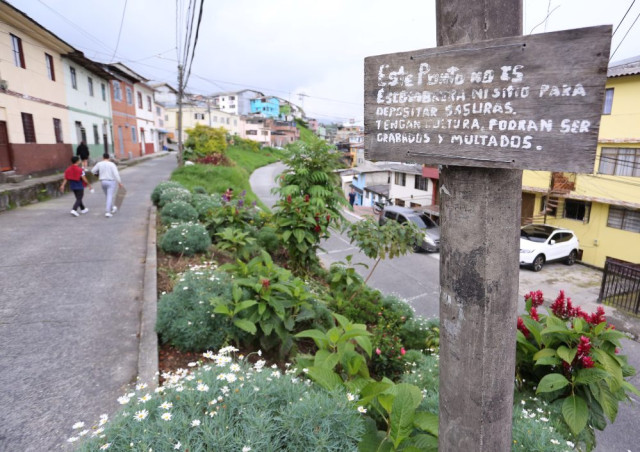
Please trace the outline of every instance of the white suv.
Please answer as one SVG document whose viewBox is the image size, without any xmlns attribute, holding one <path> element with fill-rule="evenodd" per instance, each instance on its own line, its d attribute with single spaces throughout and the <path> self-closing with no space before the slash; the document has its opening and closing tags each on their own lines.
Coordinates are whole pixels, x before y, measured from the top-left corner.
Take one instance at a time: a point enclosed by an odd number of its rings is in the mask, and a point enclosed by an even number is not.
<svg viewBox="0 0 640 452">
<path fill-rule="evenodd" d="M 520 245 L 520 265 L 530 266 L 536 272 L 541 270 L 546 262 L 558 260 L 564 260 L 567 265 L 573 265 L 578 258 L 579 246 L 579 241 L 573 231 L 544 224 L 531 224 L 521 228 Z"/>
</svg>

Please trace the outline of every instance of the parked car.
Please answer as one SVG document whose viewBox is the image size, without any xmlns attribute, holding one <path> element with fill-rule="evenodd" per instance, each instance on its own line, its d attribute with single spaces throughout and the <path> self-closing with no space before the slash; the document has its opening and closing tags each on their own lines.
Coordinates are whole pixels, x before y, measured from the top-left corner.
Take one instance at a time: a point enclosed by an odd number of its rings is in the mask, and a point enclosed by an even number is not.
<svg viewBox="0 0 640 452">
<path fill-rule="evenodd" d="M 579 243 L 578 239 L 573 231 L 544 224 L 531 224 L 521 228 L 520 243 L 520 266 L 529 266 L 536 272 L 541 270 L 546 262 L 562 260 L 568 265 L 573 265 L 578 258 L 579 252 Z"/>
<path fill-rule="evenodd" d="M 424 231 L 424 237 L 423 242 L 415 247 L 414 250 L 418 251 L 422 250 L 430 252 L 435 252 L 439 251 L 440 237 L 440 231 L 439 226 L 434 223 L 427 215 L 409 208 L 397 206 L 385 206 L 380 213 L 379 222 L 381 225 L 390 220 L 397 221 L 402 224 L 406 223 L 410 221 Z"/>
</svg>

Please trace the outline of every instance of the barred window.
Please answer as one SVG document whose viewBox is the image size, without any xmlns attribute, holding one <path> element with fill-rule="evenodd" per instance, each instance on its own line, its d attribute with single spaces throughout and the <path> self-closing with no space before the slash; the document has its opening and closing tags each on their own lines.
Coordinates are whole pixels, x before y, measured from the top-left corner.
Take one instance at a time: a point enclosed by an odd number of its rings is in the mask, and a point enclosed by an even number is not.
<svg viewBox="0 0 640 452">
<path fill-rule="evenodd" d="M 113 83 L 113 94 L 114 100 L 118 101 L 122 101 L 122 92 L 120 82 L 114 80 Z"/>
<path fill-rule="evenodd" d="M 33 115 L 28 113 L 21 113 L 24 134 L 26 143 L 35 143 L 36 141 L 35 130 L 34 126 Z"/>
<path fill-rule="evenodd" d="M 640 233 L 640 210 L 632 210 L 614 206 L 609 206 L 609 212 L 607 226 L 613 228 Z"/>
<path fill-rule="evenodd" d="M 63 143 L 62 128 L 61 120 L 57 118 L 53 118 L 54 133 L 55 135 L 56 143 Z"/>
<path fill-rule="evenodd" d="M 566 199 L 564 206 L 564 213 L 563 217 L 569 219 L 579 220 L 587 223 L 589 220 L 589 216 L 591 204 L 590 202 L 580 201 L 576 200 Z"/>
<path fill-rule="evenodd" d="M 602 174 L 632 177 L 640 177 L 640 149 L 634 148 L 617 148 L 603 147 L 601 150 L 598 173 Z"/>
</svg>

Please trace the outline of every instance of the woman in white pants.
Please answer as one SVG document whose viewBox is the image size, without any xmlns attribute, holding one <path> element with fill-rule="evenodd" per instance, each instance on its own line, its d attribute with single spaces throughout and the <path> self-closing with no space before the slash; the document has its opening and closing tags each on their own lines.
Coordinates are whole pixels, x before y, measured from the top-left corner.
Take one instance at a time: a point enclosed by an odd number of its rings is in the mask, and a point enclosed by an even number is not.
<svg viewBox="0 0 640 452">
<path fill-rule="evenodd" d="M 118 210 L 113 204 L 114 195 L 117 186 L 123 187 L 117 167 L 114 163 L 110 161 L 110 155 L 106 152 L 103 156 L 103 160 L 97 163 L 92 169 L 92 173 L 98 176 L 103 190 L 106 196 L 106 217 L 110 217 Z"/>
</svg>

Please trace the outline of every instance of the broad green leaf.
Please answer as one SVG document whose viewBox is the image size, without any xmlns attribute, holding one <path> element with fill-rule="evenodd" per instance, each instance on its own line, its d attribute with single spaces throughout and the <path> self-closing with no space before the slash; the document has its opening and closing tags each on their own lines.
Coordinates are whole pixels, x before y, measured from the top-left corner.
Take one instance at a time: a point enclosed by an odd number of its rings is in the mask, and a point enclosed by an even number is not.
<svg viewBox="0 0 640 452">
<path fill-rule="evenodd" d="M 221 304 L 219 304 L 214 307 L 214 313 L 217 313 L 227 315 L 231 315 L 231 311 L 229 309 L 227 305 Z"/>
<path fill-rule="evenodd" d="M 438 452 L 438 438 L 427 434 L 417 434 L 419 435 L 412 436 L 409 440 L 409 444 L 417 450 L 421 452 Z M 404 448 L 402 452 L 409 450 L 408 448 Z"/>
<path fill-rule="evenodd" d="M 554 357 L 543 357 L 536 361 L 535 366 L 542 365 L 549 365 L 554 366 L 559 365 L 563 362 L 560 358 Z"/>
<path fill-rule="evenodd" d="M 587 328 L 587 324 L 585 320 L 579 317 L 578 317 L 573 320 L 573 327 L 574 331 L 578 333 L 582 333 Z"/>
<path fill-rule="evenodd" d="M 357 343 L 365 352 L 370 358 L 372 354 L 372 347 L 371 342 L 369 338 L 364 336 L 358 336 L 354 338 L 354 339 Z"/>
<path fill-rule="evenodd" d="M 250 333 L 250 334 L 255 335 L 257 331 L 256 325 L 252 322 L 248 320 L 244 319 L 233 319 L 233 324 L 239 328 Z"/>
<path fill-rule="evenodd" d="M 618 410 L 618 401 L 609 389 L 607 385 L 603 383 L 598 384 L 600 391 L 599 395 L 597 398 L 605 414 L 613 424 L 617 416 Z"/>
<path fill-rule="evenodd" d="M 590 368 L 582 369 L 578 370 L 575 380 L 575 383 L 583 384 L 588 385 L 588 384 L 598 382 L 609 377 L 609 373 L 599 368 Z"/>
<path fill-rule="evenodd" d="M 314 339 L 319 348 L 327 348 L 327 341 L 325 333 L 321 331 L 316 329 L 311 330 L 306 330 L 301 332 L 294 335 L 294 337 L 299 338 L 309 338 Z"/>
<path fill-rule="evenodd" d="M 246 300 L 236 304 L 234 310 L 234 315 L 257 304 L 258 303 L 254 300 Z"/>
<path fill-rule="evenodd" d="M 544 376 L 540 381 L 536 390 L 536 394 L 546 392 L 550 392 L 555 391 L 569 385 L 569 381 L 562 375 L 557 373 L 552 373 Z"/>
<path fill-rule="evenodd" d="M 375 382 L 370 383 L 363 388 L 360 393 L 360 402 L 366 404 L 372 399 L 388 390 L 394 383 L 381 382 L 377 382 L 373 381 Z"/>
<path fill-rule="evenodd" d="M 538 348 L 529 342 L 524 335 L 520 330 L 516 330 L 517 339 L 517 343 L 523 345 L 529 352 L 534 353 L 539 350 L 538 349 Z"/>
<path fill-rule="evenodd" d="M 261 317 L 263 315 L 266 310 L 267 306 L 266 303 L 262 302 L 258 304 L 258 313 Z"/>
<path fill-rule="evenodd" d="M 577 348 L 573 348 L 569 349 L 569 348 L 563 345 L 562 345 L 557 348 L 557 355 L 564 361 L 570 365 L 573 361 L 577 352 Z"/>
<path fill-rule="evenodd" d="M 523 319 L 524 324 L 533 336 L 538 345 L 541 346 L 543 342 L 542 339 L 540 330 L 541 326 L 538 322 L 530 318 L 525 316 Z"/>
<path fill-rule="evenodd" d="M 630 383 L 626 381 L 625 380 L 622 384 L 622 388 L 627 392 L 630 392 L 636 395 L 636 396 L 640 396 L 640 390 L 638 390 L 635 386 Z"/>
<path fill-rule="evenodd" d="M 555 357 L 556 355 L 556 350 L 552 348 L 544 348 L 535 353 L 533 357 L 534 361 L 536 361 L 544 357 Z"/>
<path fill-rule="evenodd" d="M 570 332 L 567 327 L 567 326 L 563 324 L 561 325 L 550 325 L 552 326 L 547 325 L 547 327 L 542 330 L 541 334 L 544 335 L 555 334 L 559 333 L 564 335 Z"/>
<path fill-rule="evenodd" d="M 366 362 L 363 356 L 358 353 L 353 351 L 354 352 L 345 353 L 342 360 L 343 366 L 347 372 L 350 377 L 357 375 L 360 371 L 362 367 L 366 367 Z"/>
<path fill-rule="evenodd" d="M 338 322 L 340 326 L 344 328 L 349 324 L 351 323 L 346 317 L 340 314 L 336 313 L 332 313 L 332 315 Z"/>
<path fill-rule="evenodd" d="M 283 324 L 285 328 L 289 331 L 293 331 L 293 330 L 295 326 L 295 321 L 294 317 L 290 316 L 288 316 L 283 320 Z"/>
<path fill-rule="evenodd" d="M 327 390 L 331 391 L 335 390 L 343 385 L 343 381 L 341 377 L 337 374 L 329 369 L 313 366 L 309 368 L 308 376 L 318 384 Z"/>
<path fill-rule="evenodd" d="M 576 395 L 572 395 L 564 399 L 562 407 L 563 416 L 565 421 L 574 435 L 578 435 L 583 430 L 587 424 L 589 413 L 588 407 L 586 401 L 581 397 Z"/>
<path fill-rule="evenodd" d="M 315 356 L 314 362 L 314 366 L 318 368 L 323 368 L 333 370 L 338 363 L 339 359 L 338 355 L 330 352 L 326 350 L 318 350 Z"/>
<path fill-rule="evenodd" d="M 305 237 L 305 231 L 302 229 L 295 229 L 293 232 L 293 236 L 294 236 L 298 243 L 302 243 L 304 241 Z"/>
<path fill-rule="evenodd" d="M 436 437 L 438 437 L 438 433 L 439 419 L 438 415 L 433 413 L 420 411 L 415 413 L 414 422 L 414 426 L 420 429 L 427 432 Z"/>
<path fill-rule="evenodd" d="M 413 430 L 413 426 L 415 411 L 422 399 L 422 393 L 418 387 L 405 383 L 396 384 L 396 394 L 390 414 L 390 427 L 389 436 L 393 444 L 397 449 L 403 441 L 410 436 Z"/>
<path fill-rule="evenodd" d="M 235 283 L 232 287 L 232 297 L 234 302 L 239 302 L 242 296 L 242 290 L 240 286 L 236 284 Z"/>
<path fill-rule="evenodd" d="M 342 333 L 342 329 L 337 327 L 335 327 L 326 332 L 326 336 L 330 342 L 331 343 L 336 345 L 339 341 Z"/>
<path fill-rule="evenodd" d="M 260 326 L 265 336 L 269 336 L 273 330 L 274 329 L 274 325 L 272 322 L 268 321 L 260 321 Z"/>
<path fill-rule="evenodd" d="M 607 325 L 607 322 L 600 322 L 594 329 L 594 333 L 596 336 L 601 334 L 603 332 Z"/>
<path fill-rule="evenodd" d="M 612 376 L 616 383 L 618 388 L 619 388 L 623 380 L 621 367 L 616 358 L 612 356 L 606 352 L 600 349 L 596 348 L 591 348 L 591 354 L 597 363 L 601 364 L 608 373 Z"/>
</svg>

